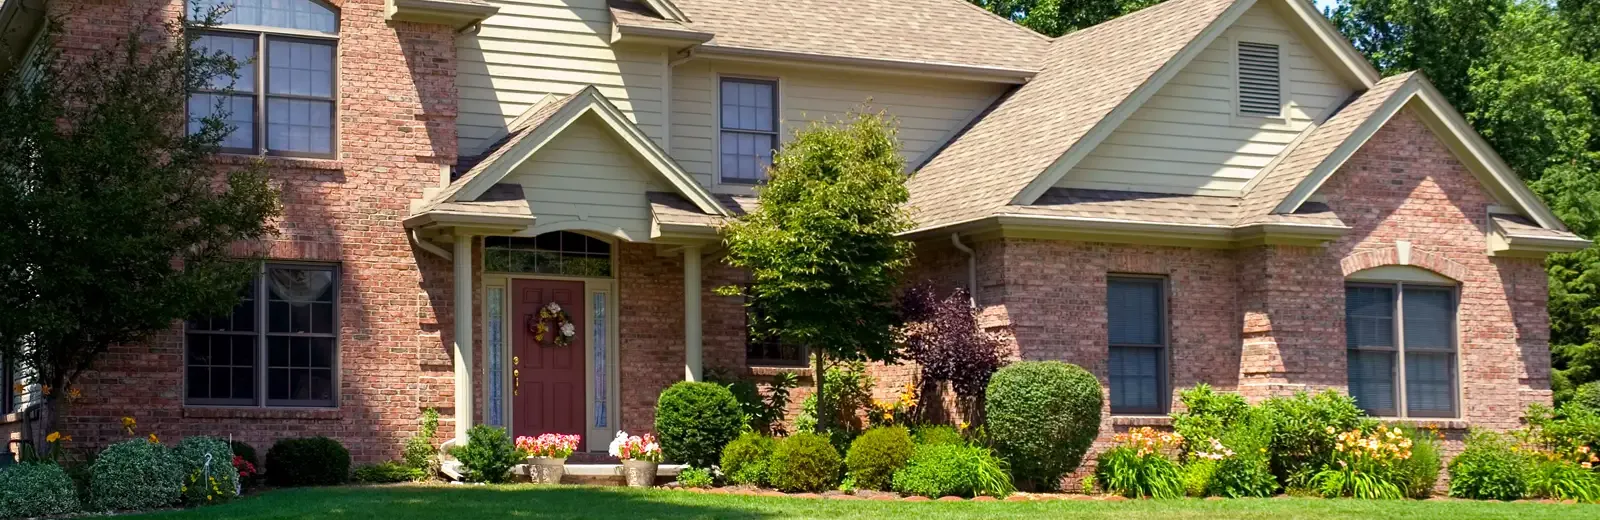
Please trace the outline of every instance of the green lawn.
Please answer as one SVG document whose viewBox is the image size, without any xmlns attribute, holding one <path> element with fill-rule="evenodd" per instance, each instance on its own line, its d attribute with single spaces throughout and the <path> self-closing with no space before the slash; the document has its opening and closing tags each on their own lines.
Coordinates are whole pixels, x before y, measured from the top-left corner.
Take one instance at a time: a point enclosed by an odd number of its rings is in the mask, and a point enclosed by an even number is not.
<svg viewBox="0 0 1600 520">
<path fill-rule="evenodd" d="M 1147 518 L 1242 519 L 1364 519 L 1383 518 L 1425 520 L 1600 518 L 1600 506 L 1533 503 L 1499 503 L 1456 501 L 1374 501 L 1295 499 L 1202 500 L 1100 502 L 1080 501 L 996 502 L 892 502 L 719 495 L 677 491 L 567 486 L 541 487 L 526 485 L 494 486 L 402 486 L 317 488 L 273 491 L 221 506 L 134 516 L 155 519 L 270 519 L 317 518 L 397 520 L 411 518 L 464 520 L 473 519 L 534 519 L 605 518 L 631 520 L 658 518 L 718 518 L 741 519 L 794 518 L 983 518 L 1009 517 L 1131 520 Z"/>
</svg>

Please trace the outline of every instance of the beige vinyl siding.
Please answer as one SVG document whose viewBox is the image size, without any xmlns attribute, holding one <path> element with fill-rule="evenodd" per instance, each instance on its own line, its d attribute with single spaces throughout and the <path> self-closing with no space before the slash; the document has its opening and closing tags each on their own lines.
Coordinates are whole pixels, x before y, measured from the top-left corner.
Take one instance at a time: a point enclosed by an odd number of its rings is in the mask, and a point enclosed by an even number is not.
<svg viewBox="0 0 1600 520">
<path fill-rule="evenodd" d="M 1220 36 L 1056 184 L 1061 187 L 1201 195 L 1236 196 L 1268 164 L 1315 121 L 1320 120 L 1352 93 L 1352 89 L 1336 76 L 1268 4 L 1256 4 Z M 1283 49 L 1285 84 L 1286 117 L 1273 118 L 1240 115 L 1236 99 L 1235 74 L 1236 44 L 1239 40 L 1276 44 Z"/>
<path fill-rule="evenodd" d="M 540 231 L 554 229 L 559 225 L 582 223 L 584 229 L 620 232 L 633 242 L 649 239 L 650 219 L 646 191 L 673 191 L 672 187 L 645 163 L 634 156 L 632 150 L 618 138 L 594 114 L 584 114 L 507 176 L 506 182 L 516 182 L 522 185 Z"/>
<path fill-rule="evenodd" d="M 787 142 L 794 131 L 813 121 L 840 117 L 870 99 L 872 107 L 886 111 L 898 119 L 903 150 L 908 162 L 915 161 L 942 143 L 1005 90 L 1005 86 L 975 82 L 840 72 L 810 68 L 776 66 L 704 59 L 679 64 L 673 69 L 671 114 L 672 128 L 670 148 L 675 159 L 703 185 L 713 186 L 717 166 L 718 110 L 718 78 L 723 77 L 741 77 L 777 80 L 781 123 L 780 139 Z M 749 188 L 730 186 L 733 191 Z"/>
<path fill-rule="evenodd" d="M 475 154 L 504 132 L 504 126 L 546 95 L 566 96 L 592 84 L 653 139 L 662 144 L 666 134 L 662 115 L 666 50 L 660 47 L 614 46 L 610 44 L 610 16 L 605 0 L 488 0 L 501 10 L 485 21 L 477 34 L 457 37 L 459 107 L 458 130 L 462 155 Z"/>
</svg>

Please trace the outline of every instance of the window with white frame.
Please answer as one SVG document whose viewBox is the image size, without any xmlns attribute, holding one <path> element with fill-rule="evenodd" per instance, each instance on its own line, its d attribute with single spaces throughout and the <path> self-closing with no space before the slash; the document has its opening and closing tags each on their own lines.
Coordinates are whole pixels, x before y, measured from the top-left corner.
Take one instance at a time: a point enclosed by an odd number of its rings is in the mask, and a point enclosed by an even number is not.
<svg viewBox="0 0 1600 520">
<path fill-rule="evenodd" d="M 738 78 L 722 78 L 720 86 L 720 179 L 722 183 L 743 184 L 756 184 L 765 181 L 767 167 L 771 166 L 774 150 L 778 144 L 778 118 L 777 85 L 776 81 Z"/>
<path fill-rule="evenodd" d="M 227 9 L 216 25 L 194 35 L 194 50 L 207 55 L 224 54 L 239 62 L 238 79 L 222 76 L 211 78 L 207 86 L 190 94 L 188 103 L 190 132 L 199 131 L 202 118 L 219 114 L 232 129 L 220 144 L 225 152 L 323 158 L 334 157 L 336 137 L 336 70 L 339 15 L 333 7 L 318 0 L 192 0 L 190 12 L 202 17 L 217 5 Z"/>
<path fill-rule="evenodd" d="M 1107 283 L 1107 309 L 1109 349 L 1108 374 L 1112 414 L 1161 414 L 1166 412 L 1167 399 L 1166 356 L 1165 279 L 1152 277 L 1110 277 Z"/>
<path fill-rule="evenodd" d="M 295 407 L 332 407 L 336 405 L 336 374 L 338 351 L 338 274 L 335 266 L 302 264 L 267 264 L 241 293 L 241 301 L 226 315 L 188 320 L 185 337 L 185 403 L 199 405 Z"/>
<path fill-rule="evenodd" d="M 1371 415 L 1394 417 L 1457 417 L 1457 381 L 1456 292 L 1455 287 L 1409 283 L 1361 283 L 1349 283 L 1346 288 L 1346 318 L 1349 391 L 1361 408 Z"/>
</svg>

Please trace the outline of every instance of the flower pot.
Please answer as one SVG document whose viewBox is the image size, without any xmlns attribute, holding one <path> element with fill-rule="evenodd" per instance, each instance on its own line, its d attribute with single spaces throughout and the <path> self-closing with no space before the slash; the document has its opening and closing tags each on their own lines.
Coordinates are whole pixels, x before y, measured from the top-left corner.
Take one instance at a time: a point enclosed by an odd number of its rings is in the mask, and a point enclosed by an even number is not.
<svg viewBox="0 0 1600 520">
<path fill-rule="evenodd" d="M 621 461 L 627 486 L 644 488 L 654 486 L 658 470 L 658 463 L 632 459 Z"/>
<path fill-rule="evenodd" d="M 537 457 L 528 457 L 528 471 L 531 481 L 536 484 L 559 484 L 564 474 L 565 458 Z"/>
</svg>

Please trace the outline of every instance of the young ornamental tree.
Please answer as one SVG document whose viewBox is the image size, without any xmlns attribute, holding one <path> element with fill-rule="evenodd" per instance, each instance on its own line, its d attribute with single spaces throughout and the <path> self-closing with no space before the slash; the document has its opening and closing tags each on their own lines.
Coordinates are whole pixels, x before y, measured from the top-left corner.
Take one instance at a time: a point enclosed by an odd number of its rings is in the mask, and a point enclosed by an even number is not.
<svg viewBox="0 0 1600 520">
<path fill-rule="evenodd" d="M 931 282 L 925 282 L 907 289 L 901 298 L 902 314 L 907 323 L 905 330 L 905 356 L 919 364 L 923 395 L 931 395 L 930 391 L 938 382 L 948 382 L 965 407 L 969 415 L 982 410 L 982 397 L 992 375 L 1007 363 L 1004 357 L 1006 338 L 1004 334 L 982 328 L 978 322 L 978 313 L 965 289 L 958 288 L 942 299 Z"/>
<path fill-rule="evenodd" d="M 816 123 L 800 131 L 775 156 L 766 185 L 759 190 L 759 208 L 727 225 L 723 233 L 729 250 L 727 262 L 749 271 L 749 284 L 744 289 L 748 305 L 761 309 L 750 325 L 756 336 L 809 347 L 814 357 L 818 396 L 824 384 L 825 360 L 891 360 L 895 357 L 898 316 L 894 296 L 900 273 L 910 264 L 912 245 L 895 237 L 913 224 L 904 208 L 909 196 L 904 183 L 905 167 L 894 125 L 885 115 L 858 110 L 838 122 Z M 738 294 L 738 287 L 723 287 L 720 292 Z M 824 429 L 830 413 L 819 413 Z M 828 403 L 818 400 L 818 410 L 828 410 Z"/>
<path fill-rule="evenodd" d="M 185 22 L 163 27 L 139 26 L 123 40 L 92 51 L 77 48 L 67 51 L 52 38 L 40 43 L 34 59 L 0 74 L 0 84 L 9 87 L 0 101 L 0 309 L 0 356 L 26 377 L 35 394 L 25 415 L 25 436 L 37 450 L 49 449 L 44 439 L 55 427 L 64 399 L 77 393 L 72 384 L 112 346 L 136 343 L 191 316 L 224 313 L 238 301 L 238 291 L 252 275 L 257 260 L 232 255 L 234 244 L 258 240 L 274 232 L 268 222 L 280 213 L 277 197 L 260 167 L 227 169 L 211 160 L 230 128 L 220 103 L 189 118 L 190 92 L 204 88 L 227 90 L 239 64 L 224 56 L 193 47 Z"/>
</svg>

